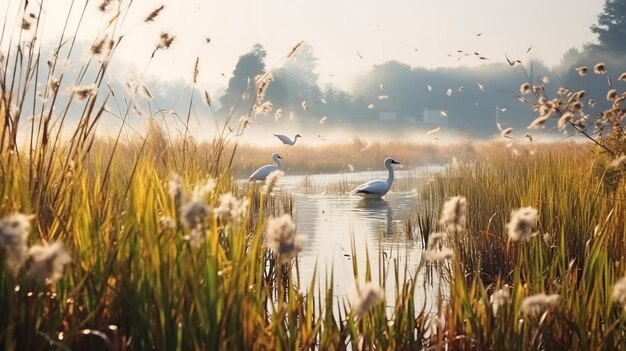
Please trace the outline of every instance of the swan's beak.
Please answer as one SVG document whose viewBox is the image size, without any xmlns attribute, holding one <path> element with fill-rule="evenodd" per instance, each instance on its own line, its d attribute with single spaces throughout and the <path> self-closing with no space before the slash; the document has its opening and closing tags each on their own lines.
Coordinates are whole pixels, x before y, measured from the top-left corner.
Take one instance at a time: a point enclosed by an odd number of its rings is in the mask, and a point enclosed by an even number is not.
<svg viewBox="0 0 626 351">
<path fill-rule="evenodd" d="M 394 164 L 402 164 L 394 160 L 392 160 L 391 163 Z"/>
<path fill-rule="evenodd" d="M 280 155 L 276 156 L 280 159 L 283 159 Z"/>
</svg>

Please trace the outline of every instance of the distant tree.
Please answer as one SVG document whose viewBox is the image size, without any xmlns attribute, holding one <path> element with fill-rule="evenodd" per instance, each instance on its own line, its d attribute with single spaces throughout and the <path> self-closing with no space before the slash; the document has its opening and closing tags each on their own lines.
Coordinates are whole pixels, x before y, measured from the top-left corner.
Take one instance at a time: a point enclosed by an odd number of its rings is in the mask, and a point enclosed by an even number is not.
<svg viewBox="0 0 626 351">
<path fill-rule="evenodd" d="M 221 111 L 228 111 L 232 107 L 236 107 L 241 103 L 243 95 L 247 95 L 250 102 L 254 100 L 256 92 L 255 87 L 255 77 L 265 71 L 265 58 L 267 54 L 263 46 L 257 42 L 249 52 L 241 56 L 237 63 L 224 95 L 220 99 L 221 106 Z"/>
<path fill-rule="evenodd" d="M 598 15 L 598 24 L 591 25 L 591 31 L 596 34 L 600 45 L 603 49 L 619 53 L 626 53 L 626 0 L 606 0 L 605 2 L 603 11 Z"/>
</svg>

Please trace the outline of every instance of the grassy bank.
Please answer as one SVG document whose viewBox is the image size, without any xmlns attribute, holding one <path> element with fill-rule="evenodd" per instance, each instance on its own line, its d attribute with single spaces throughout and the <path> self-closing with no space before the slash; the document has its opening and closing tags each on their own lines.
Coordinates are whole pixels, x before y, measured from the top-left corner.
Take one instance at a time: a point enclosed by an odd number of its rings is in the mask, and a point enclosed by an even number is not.
<svg viewBox="0 0 626 351">
<path fill-rule="evenodd" d="M 407 231 L 424 238 L 424 261 L 416 268 L 379 258 L 381 276 L 372 276 L 368 252 L 351 252 L 355 285 L 351 297 L 336 296 L 330 267 L 320 267 L 312 282 L 299 282 L 298 254 L 306 243 L 298 234 L 291 215 L 293 198 L 276 199 L 272 194 L 275 183 L 238 185 L 234 180 L 269 162 L 269 150 L 253 150 L 237 143 L 255 109 L 262 108 L 264 90 L 270 81 L 265 73 L 256 80 L 256 97 L 247 101 L 243 119 L 216 120 L 215 138 L 204 143 L 193 139 L 189 130 L 189 116 L 202 108 L 190 98 L 188 116 L 176 117 L 182 128 L 174 132 L 162 125 L 162 111 L 146 117 L 147 129 L 127 134 L 130 120 L 139 116 L 140 98 L 156 103 L 145 86 L 114 93 L 106 80 L 109 63 L 124 33 L 118 32 L 128 8 L 105 14 L 108 24 L 93 42 L 89 56 L 72 81 L 64 80 L 64 58 L 72 58 L 73 37 L 63 32 L 56 54 L 44 63 L 42 49 L 33 36 L 40 31 L 37 11 L 18 10 L 25 21 L 1 62 L 0 136 L 0 344 L 5 349 L 100 349 L 104 350 L 149 349 L 511 349 L 515 350 L 594 349 L 623 349 L 626 344 L 625 289 L 619 281 L 626 271 L 622 165 L 609 166 L 618 155 L 607 156 L 605 146 L 572 144 L 516 146 L 516 152 L 495 144 L 476 147 L 468 142 L 442 149 L 431 145 L 354 142 L 317 149 L 301 147 L 286 150 L 286 160 L 296 173 L 340 172 L 346 170 L 379 169 L 389 150 L 407 166 L 446 162 L 453 156 L 463 161 L 424 186 L 425 207 L 405 222 Z M 444 278 L 436 310 L 425 310 L 415 291 L 423 288 L 414 277 L 435 270 Z M 104 116 L 121 120 L 123 125 L 108 139 L 95 132 Z M 153 52 L 168 49 L 175 37 L 163 32 Z M 139 27 L 153 21 L 162 9 L 156 8 Z M 395 296 L 384 296 L 385 286 L 394 285 Z M 197 64 L 191 85 L 197 89 Z M 365 258 L 366 265 L 358 266 L 356 256 Z M 208 100 L 204 111 L 213 117 Z"/>
</svg>

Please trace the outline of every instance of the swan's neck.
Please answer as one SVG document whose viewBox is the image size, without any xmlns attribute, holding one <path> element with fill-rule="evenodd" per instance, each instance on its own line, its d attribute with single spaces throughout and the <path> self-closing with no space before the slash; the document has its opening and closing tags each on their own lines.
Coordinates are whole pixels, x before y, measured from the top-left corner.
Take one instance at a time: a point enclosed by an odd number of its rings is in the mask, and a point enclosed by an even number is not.
<svg viewBox="0 0 626 351">
<path fill-rule="evenodd" d="M 388 174 L 387 183 L 391 186 L 394 180 L 394 172 L 392 164 L 388 164 L 387 166 L 386 164 L 387 171 L 388 169 Z"/>
<path fill-rule="evenodd" d="M 277 158 L 275 161 L 277 165 L 277 168 L 280 170 L 284 169 L 283 168 L 283 162 L 281 161 L 282 160 Z"/>
</svg>

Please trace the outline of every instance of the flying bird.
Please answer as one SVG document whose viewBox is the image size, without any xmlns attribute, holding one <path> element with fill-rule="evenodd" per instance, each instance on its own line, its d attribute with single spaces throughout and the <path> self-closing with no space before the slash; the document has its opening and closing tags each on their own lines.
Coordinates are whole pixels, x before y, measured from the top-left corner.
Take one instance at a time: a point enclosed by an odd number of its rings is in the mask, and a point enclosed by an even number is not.
<svg viewBox="0 0 626 351">
<path fill-rule="evenodd" d="M 272 154 L 272 159 L 277 165 L 265 165 L 259 168 L 250 175 L 249 180 L 252 181 L 265 181 L 268 175 L 277 170 L 281 170 L 281 172 L 283 168 L 282 157 L 277 153 Z"/>
<path fill-rule="evenodd" d="M 292 146 L 296 143 L 297 139 L 303 137 L 299 134 L 296 134 L 293 140 L 291 140 L 288 136 L 279 134 L 272 134 L 275 136 L 284 144 L 287 145 Z"/>
<path fill-rule="evenodd" d="M 395 164 L 401 164 L 392 158 L 389 157 L 384 160 L 384 165 L 388 172 L 388 178 L 385 180 L 372 180 L 365 183 L 359 186 L 351 191 L 351 195 L 357 195 L 361 196 L 365 198 L 380 198 L 386 194 L 389 190 L 394 180 L 394 171 L 392 165 Z"/>
<path fill-rule="evenodd" d="M 301 105 L 302 105 L 303 110 L 306 112 L 308 112 L 308 102 L 307 104 L 306 100 L 303 100 Z"/>
</svg>

